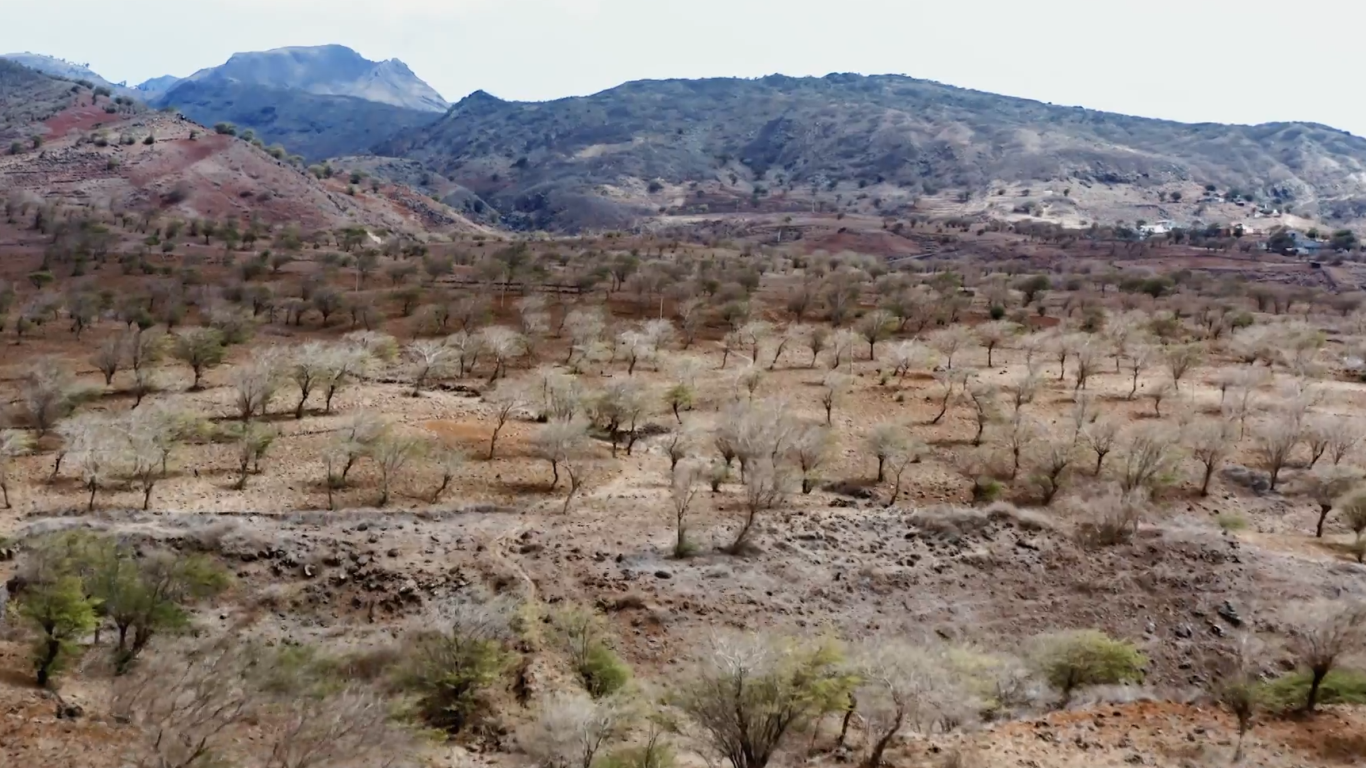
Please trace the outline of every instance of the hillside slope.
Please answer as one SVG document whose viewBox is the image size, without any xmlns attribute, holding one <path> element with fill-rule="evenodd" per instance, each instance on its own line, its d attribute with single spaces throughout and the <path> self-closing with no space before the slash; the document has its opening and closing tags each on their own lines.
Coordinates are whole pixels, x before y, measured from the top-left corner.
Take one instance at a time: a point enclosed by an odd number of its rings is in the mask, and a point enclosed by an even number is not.
<svg viewBox="0 0 1366 768">
<path fill-rule="evenodd" d="M 71 62 L 52 56 L 27 52 L 0 55 L 0 59 L 4 59 L 15 62 L 42 73 L 66 80 L 86 80 L 98 86 L 107 87 L 116 94 L 131 97 L 138 97 L 136 90 L 112 82 L 90 69 L 87 65 Z"/>
<path fill-rule="evenodd" d="M 477 91 L 433 124 L 404 132 L 375 148 L 378 153 L 411 158 L 490 200 L 515 224 L 569 227 L 615 224 L 666 207 L 688 210 L 686 197 L 720 195 L 757 201 L 779 192 L 805 195 L 794 208 L 870 195 L 907 208 L 921 195 L 979 196 L 1000 186 L 1054 181 L 1077 192 L 1072 202 L 1084 208 L 1088 189 L 1126 187 L 1141 195 L 1184 185 L 1198 192 L 1205 185 L 1350 224 L 1366 217 L 1366 140 L 1320 125 L 1292 123 L 1245 126 L 1175 123 L 1058 106 L 967 90 L 900 76 L 831 75 L 823 78 L 788 78 L 640 81 L 589 96 L 542 103 L 507 102 Z"/>
<path fill-rule="evenodd" d="M 257 218 L 269 223 L 295 224 L 308 229 L 332 229 L 360 225 L 375 231 L 470 231 L 481 229 L 443 205 L 400 185 L 368 186 L 349 195 L 345 179 L 322 180 L 242 139 L 217 134 L 178 115 L 148 112 L 139 105 L 116 105 L 73 83 L 56 80 L 16 64 L 0 61 L 0 139 L 8 139 L 0 156 L 0 193 L 8 200 L 26 203 L 47 201 L 102 210 L 156 211 L 180 218 Z M 8 152 L 11 141 L 18 142 L 17 152 Z"/>
</svg>

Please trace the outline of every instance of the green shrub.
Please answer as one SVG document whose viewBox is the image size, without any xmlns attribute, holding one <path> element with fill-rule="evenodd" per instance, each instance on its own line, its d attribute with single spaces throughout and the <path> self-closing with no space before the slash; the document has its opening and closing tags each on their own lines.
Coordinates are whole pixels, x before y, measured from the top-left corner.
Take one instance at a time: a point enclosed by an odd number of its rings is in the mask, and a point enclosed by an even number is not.
<svg viewBox="0 0 1366 768">
<path fill-rule="evenodd" d="M 505 603 L 493 601 L 482 604 L 459 605 L 448 630 L 423 632 L 412 639 L 405 650 L 403 663 L 396 676 L 398 686 L 414 696 L 414 714 L 430 726 L 453 733 L 461 732 L 492 710 L 487 691 L 504 677 L 517 658 L 507 647 L 513 636 L 510 624 L 514 609 Z"/>
<path fill-rule="evenodd" d="M 1260 699 L 1266 709 L 1278 712 L 1288 712 L 1304 708 L 1313 677 L 1308 670 L 1302 670 L 1278 678 L 1264 684 L 1260 690 Z M 1366 672 L 1353 669 L 1334 669 L 1327 673 L 1321 685 L 1317 703 L 1326 705 L 1337 704 L 1360 705 L 1366 704 Z"/>
<path fill-rule="evenodd" d="M 589 647 L 584 660 L 578 671 L 589 694 L 595 698 L 602 698 L 610 696 L 624 688 L 630 681 L 632 675 L 630 667 L 610 648 L 602 643 L 596 643 Z"/>
<path fill-rule="evenodd" d="M 1249 524 L 1245 517 L 1237 513 L 1231 512 L 1224 512 L 1216 516 L 1216 524 L 1223 530 L 1230 533 L 1244 530 L 1248 528 Z"/>
<path fill-rule="evenodd" d="M 1050 685 L 1062 694 L 1065 705 L 1077 688 L 1096 685 L 1110 685 L 1141 681 L 1148 659 L 1130 642 L 1112 639 L 1098 630 L 1074 630 L 1045 635 L 1036 639 L 1030 658 L 1039 673 Z"/>
</svg>

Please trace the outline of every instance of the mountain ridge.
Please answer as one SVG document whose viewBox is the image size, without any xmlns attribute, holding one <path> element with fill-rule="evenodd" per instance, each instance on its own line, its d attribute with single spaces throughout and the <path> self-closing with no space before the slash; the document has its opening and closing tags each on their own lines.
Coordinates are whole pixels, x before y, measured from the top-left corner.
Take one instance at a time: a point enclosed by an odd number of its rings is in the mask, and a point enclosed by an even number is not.
<svg viewBox="0 0 1366 768">
<path fill-rule="evenodd" d="M 847 197 L 876 196 L 889 212 L 914 210 L 916 199 L 953 193 L 971 198 L 1009 187 L 1032 192 L 1032 184 L 1056 182 L 1079 192 L 1067 203 L 1077 221 L 1110 211 L 1088 208 L 1091 187 L 1123 187 L 1136 199 L 1126 216 L 1138 216 L 1140 198 L 1174 190 L 1191 199 L 1206 185 L 1274 207 L 1292 206 L 1350 224 L 1366 217 L 1366 140 L 1342 130 L 1312 123 L 1287 121 L 1246 126 L 1142 118 L 971 90 L 903 76 L 837 73 L 821 77 L 791 77 L 637 80 L 592 95 L 541 102 L 510 102 L 477 90 L 431 124 L 404 130 L 374 148 L 375 153 L 410 158 L 481 195 L 504 213 L 521 214 L 528 227 L 593 226 L 592 216 L 579 221 L 571 211 L 585 206 L 611 220 L 645 216 L 660 209 L 698 213 L 698 205 L 677 205 L 679 193 L 756 199 L 755 210 L 802 185 L 829 192 L 830 203 L 848 207 Z M 1193 220 L 1202 215 L 1192 209 L 1181 217 Z"/>
</svg>

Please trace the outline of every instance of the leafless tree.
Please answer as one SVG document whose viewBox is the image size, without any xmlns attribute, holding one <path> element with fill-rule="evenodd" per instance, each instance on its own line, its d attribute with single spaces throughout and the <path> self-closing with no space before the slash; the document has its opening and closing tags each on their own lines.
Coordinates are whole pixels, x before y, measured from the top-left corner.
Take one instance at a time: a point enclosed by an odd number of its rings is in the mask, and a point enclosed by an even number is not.
<svg viewBox="0 0 1366 768">
<path fill-rule="evenodd" d="M 861 342 L 861 338 L 855 331 L 845 328 L 839 328 L 831 335 L 829 346 L 831 353 L 831 370 L 836 370 L 847 363 L 851 372 L 854 358 L 854 352 L 857 345 Z"/>
<path fill-rule="evenodd" d="M 1191 425 L 1182 437 L 1182 444 L 1188 447 L 1192 455 L 1203 467 L 1200 489 L 1200 496 L 1207 496 L 1210 482 L 1216 472 L 1236 446 L 1236 431 L 1232 422 L 1223 418 L 1207 418 Z"/>
<path fill-rule="evenodd" d="M 939 410 L 935 417 L 930 421 L 930 425 L 936 425 L 944 418 L 950 405 L 961 388 L 966 387 L 967 377 L 964 372 L 942 371 L 935 374 L 937 384 L 933 398 L 938 401 Z"/>
<path fill-rule="evenodd" d="M 294 410 L 295 418 L 302 419 L 305 406 L 311 393 L 326 380 L 336 363 L 335 359 L 338 351 L 319 342 L 310 342 L 291 352 L 284 364 L 285 374 L 298 389 L 300 395 Z"/>
<path fill-rule="evenodd" d="M 126 337 L 115 333 L 106 338 L 97 348 L 93 356 L 92 361 L 95 366 L 104 376 L 106 386 L 111 386 L 115 376 L 122 366 L 127 357 Z"/>
<path fill-rule="evenodd" d="M 1079 434 L 1080 442 L 1092 451 L 1097 456 L 1093 474 L 1098 477 L 1102 471 L 1105 459 L 1113 451 L 1120 432 L 1119 427 L 1119 422 L 1113 419 L 1097 419 L 1084 426 Z"/>
<path fill-rule="evenodd" d="M 337 442 L 338 454 L 342 459 L 340 475 L 328 481 L 337 485 L 344 485 L 351 470 L 359 460 L 370 455 L 373 448 L 389 431 L 389 423 L 376 413 L 362 411 L 351 415 L 337 432 Z"/>
<path fill-rule="evenodd" d="M 1009 478 L 1012 482 L 1018 477 L 1019 470 L 1024 463 L 1024 459 L 1040 436 L 1042 431 L 1034 420 L 1017 411 L 1010 420 L 1004 436 L 1004 446 L 1011 458 L 1011 468 Z M 975 470 L 972 474 L 976 476 Z"/>
<path fill-rule="evenodd" d="M 437 504 L 448 489 L 458 473 L 468 461 L 465 451 L 457 445 L 449 441 L 439 440 L 431 444 L 423 451 L 441 474 L 441 482 L 431 497 L 431 504 Z"/>
<path fill-rule="evenodd" d="M 1075 379 L 1074 392 L 1084 390 L 1090 377 L 1099 371 L 1103 358 L 1102 352 L 1098 345 L 1087 339 L 1072 341 L 1069 336 L 1063 342 L 1071 344 L 1071 355 L 1074 361 L 1074 373 Z"/>
<path fill-rule="evenodd" d="M 1332 459 L 1334 467 L 1340 465 L 1344 458 L 1350 455 L 1366 434 L 1366 429 L 1359 420 L 1339 416 L 1333 420 L 1332 426 L 1323 428 L 1323 433 L 1327 439 L 1327 455 Z"/>
<path fill-rule="evenodd" d="M 1309 497 L 1319 508 L 1319 514 L 1316 525 L 1316 538 L 1322 538 L 1326 522 L 1336 503 L 1366 479 L 1362 472 L 1356 468 L 1333 465 L 1321 467 L 1299 476 L 1296 480 L 1296 491 Z"/>
<path fill-rule="evenodd" d="M 804 424 L 793 439 L 790 451 L 792 461 L 801 474 L 802 494 L 808 494 L 812 491 L 820 469 L 828 460 L 833 442 L 830 430 L 817 424 Z"/>
<path fill-rule="evenodd" d="M 1335 446 L 1355 444 L 1360 438 L 1359 433 L 1355 431 L 1357 425 L 1342 416 L 1331 414 L 1310 415 L 1305 421 L 1304 442 L 1310 453 L 1310 461 L 1307 466 L 1312 469 L 1325 454 L 1329 453 Z"/>
<path fill-rule="evenodd" d="M 1257 653 L 1255 649 L 1255 642 L 1251 637 L 1243 636 L 1235 643 L 1233 655 L 1214 670 L 1212 690 L 1215 698 L 1234 718 L 1237 724 L 1238 736 L 1232 763 L 1237 764 L 1242 761 L 1244 738 L 1251 729 L 1262 704 L 1262 682 L 1259 678 Z"/>
<path fill-rule="evenodd" d="M 569 454 L 563 463 L 569 483 L 569 487 L 562 509 L 562 514 L 568 514 L 574 500 L 580 496 L 583 490 L 592 479 L 596 468 L 586 450 Z"/>
<path fill-rule="evenodd" d="M 86 390 L 82 388 L 68 369 L 52 358 L 41 358 L 34 363 L 23 379 L 20 389 L 20 403 L 24 413 L 37 432 L 38 437 L 45 436 L 62 419 L 70 415 L 86 397 Z"/>
<path fill-rule="evenodd" d="M 880 768 L 885 751 L 904 729 L 926 732 L 937 722 L 963 723 L 972 715 L 975 698 L 968 689 L 953 673 L 954 665 L 946 649 L 917 647 L 902 641 L 883 638 L 866 644 L 854 660 L 854 673 L 860 683 L 855 695 L 859 713 L 864 717 L 868 734 L 862 768 Z"/>
<path fill-rule="evenodd" d="M 600 751 L 624 736 L 627 729 L 627 719 L 621 703 L 613 699 L 595 700 L 584 694 L 558 692 L 549 697 L 537 718 L 520 732 L 518 740 L 523 750 L 536 761 L 539 768 L 591 768 Z"/>
<path fill-rule="evenodd" d="M 1144 391 L 1145 396 L 1149 398 L 1153 403 L 1155 417 L 1160 419 L 1162 417 L 1161 408 L 1161 403 L 1176 394 L 1176 386 L 1174 382 L 1170 380 L 1164 379 L 1163 380 L 1151 383 Z"/>
<path fill-rule="evenodd" d="M 524 353 L 525 349 L 525 340 L 519 333 L 503 326 L 488 326 L 480 331 L 480 347 L 494 359 L 495 367 L 489 380 L 490 384 L 503 376 L 508 362 Z"/>
<path fill-rule="evenodd" d="M 787 496 L 791 481 L 791 473 L 787 467 L 774 461 L 769 456 L 748 462 L 745 475 L 741 527 L 727 549 L 729 553 L 738 555 L 744 552 L 753 529 L 762 514 L 779 506 Z"/>
<path fill-rule="evenodd" d="M 821 385 L 821 404 L 825 411 L 827 426 L 832 426 L 832 415 L 835 408 L 843 399 L 851 384 L 851 379 L 844 374 L 832 370 L 823 377 Z"/>
<path fill-rule="evenodd" d="M 1001 388 L 1007 395 L 1012 405 L 1015 414 L 1019 414 L 1023 407 L 1034 401 L 1041 385 L 1041 380 L 1036 374 L 1031 373 Z"/>
<path fill-rule="evenodd" d="M 953 359 L 957 352 L 961 350 L 973 342 L 972 332 L 966 326 L 955 325 L 933 332 L 928 338 L 928 343 L 945 357 L 946 369 L 952 370 Z"/>
<path fill-rule="evenodd" d="M 1118 483 L 1121 494 L 1130 494 L 1139 489 L 1152 490 L 1168 482 L 1178 465 L 1180 437 L 1174 429 L 1162 424 L 1155 424 L 1132 429 L 1124 438 L 1121 447 Z"/>
<path fill-rule="evenodd" d="M 896 503 L 902 490 L 905 474 L 911 465 L 919 461 L 924 451 L 924 447 L 918 441 L 911 439 L 895 453 L 889 457 L 888 463 L 893 483 L 891 492 L 887 501 L 884 505 L 885 508 L 890 508 Z"/>
<path fill-rule="evenodd" d="M 675 465 L 671 471 L 670 498 L 675 524 L 675 542 L 673 552 L 675 558 L 686 558 L 692 551 L 692 545 L 688 538 L 690 514 L 700 487 L 704 466 L 698 461 L 686 460 Z"/>
<path fill-rule="evenodd" d="M 138 735 L 132 746 L 133 760 L 143 768 L 195 768 L 216 763 L 233 744 L 236 728 L 258 715 L 264 703 L 262 694 L 252 686 L 254 658 L 241 647 L 226 639 L 202 647 L 152 654 L 130 674 L 115 678 L 111 706 L 114 717 L 130 725 Z"/>
<path fill-rule="evenodd" d="M 1150 346 L 1144 345 L 1134 348 L 1126 357 L 1131 377 L 1131 389 L 1126 398 L 1132 400 L 1138 392 L 1140 377 L 1143 371 L 1150 367 L 1156 354 L 1156 349 Z"/>
<path fill-rule="evenodd" d="M 877 474 L 874 482 L 881 483 L 885 481 L 885 471 L 887 463 L 895 456 L 905 451 L 910 444 L 909 432 L 906 427 L 896 424 L 884 423 L 876 426 L 866 440 L 868 450 L 877 461 Z"/>
<path fill-rule="evenodd" d="M 981 444 L 984 431 L 989 424 L 999 421 L 1001 415 L 996 388 L 981 382 L 973 382 L 965 388 L 966 400 L 972 409 L 976 426 L 976 431 L 972 440 L 972 445 L 977 447 Z"/>
<path fill-rule="evenodd" d="M 591 402 L 590 415 L 595 424 L 608 434 L 614 458 L 621 440 L 625 438 L 627 455 L 631 455 L 634 444 L 638 438 L 638 427 L 641 421 L 647 417 L 656 404 L 647 385 L 639 380 L 630 379 L 611 381 Z"/>
<path fill-rule="evenodd" d="M 1204 350 L 1200 344 L 1181 344 L 1165 347 L 1163 354 L 1167 366 L 1172 376 L 1173 385 L 1179 387 L 1179 383 L 1192 368 L 1200 364 L 1204 357 Z"/>
<path fill-rule="evenodd" d="M 1302 440 L 1303 428 L 1299 420 L 1288 414 L 1283 412 L 1255 425 L 1253 431 L 1254 452 L 1261 461 L 1263 467 L 1269 474 L 1270 490 L 1276 490 L 1282 470 L 1290 461 L 1295 449 Z"/>
<path fill-rule="evenodd" d="M 1050 504 L 1066 483 L 1076 453 L 1074 441 L 1061 439 L 1049 438 L 1040 441 L 1034 452 L 1034 458 L 1030 481 L 1038 489 L 1041 503 L 1046 506 Z"/>
<path fill-rule="evenodd" d="M 32 441 L 26 433 L 16 430 L 0 430 L 0 491 L 5 509 L 12 509 L 9 494 L 10 468 L 14 459 L 28 453 L 32 446 Z"/>
<path fill-rule="evenodd" d="M 281 380 L 281 365 L 279 356 L 268 349 L 246 363 L 233 367 L 228 374 L 229 384 L 234 392 L 234 402 L 240 421 L 247 422 L 258 413 L 264 417 L 279 388 Z"/>
<path fill-rule="evenodd" d="M 376 505 L 383 508 L 389 501 L 392 481 L 414 460 L 420 457 L 425 446 L 423 440 L 410 434 L 393 431 L 389 431 L 372 445 L 370 455 L 380 475 L 381 495 Z"/>
<path fill-rule="evenodd" d="M 269 450 L 278 434 L 274 429 L 257 423 L 244 422 L 235 430 L 234 439 L 239 475 L 235 486 L 235 490 L 244 490 L 249 476 L 253 472 L 259 472 L 259 463 Z"/>
<path fill-rule="evenodd" d="M 819 325 L 805 327 L 804 337 L 808 349 L 811 351 L 811 361 L 809 367 L 814 368 L 821 352 L 828 348 L 831 338 L 831 332 L 829 328 Z"/>
<path fill-rule="evenodd" d="M 554 421 L 545 425 L 532 440 L 532 449 L 535 456 L 550 463 L 552 471 L 552 482 L 549 489 L 553 491 L 559 483 L 560 477 L 559 468 L 574 453 L 581 451 L 587 440 L 586 426 L 579 421 Z"/>
<path fill-rule="evenodd" d="M 417 397 L 430 378 L 441 375 L 448 365 L 453 349 L 441 341 L 420 339 L 412 342 L 405 347 L 405 355 L 409 362 L 409 375 L 413 383 L 412 396 Z"/>
<path fill-rule="evenodd" d="M 1293 631 L 1289 641 L 1289 649 L 1310 674 L 1310 685 L 1304 710 L 1313 714 L 1317 705 L 1321 686 L 1325 677 L 1345 655 L 1361 651 L 1366 645 L 1366 604 L 1346 601 L 1318 601 L 1294 604 L 1287 613 L 1286 624 Z"/>
<path fill-rule="evenodd" d="M 483 401 L 492 407 L 494 425 L 489 442 L 488 461 L 495 460 L 497 443 L 500 435 L 507 423 L 518 410 L 525 408 L 529 400 L 527 388 L 520 382 L 505 382 L 489 393 L 485 391 Z"/>
<path fill-rule="evenodd" d="M 1013 323 L 1006 321 L 991 321 L 977 326 L 975 330 L 978 342 L 984 347 L 987 353 L 987 367 L 992 368 L 994 363 L 993 356 L 994 351 L 1017 333 L 1018 327 Z"/>
</svg>

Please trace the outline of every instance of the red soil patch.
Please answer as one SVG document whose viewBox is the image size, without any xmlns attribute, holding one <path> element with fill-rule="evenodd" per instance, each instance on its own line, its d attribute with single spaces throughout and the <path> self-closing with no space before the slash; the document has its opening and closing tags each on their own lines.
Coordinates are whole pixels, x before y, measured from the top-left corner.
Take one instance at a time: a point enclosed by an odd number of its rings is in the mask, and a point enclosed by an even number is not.
<svg viewBox="0 0 1366 768">
<path fill-rule="evenodd" d="M 57 136 L 64 136 L 74 130 L 83 131 L 93 130 L 96 126 L 101 124 L 108 125 L 122 120 L 121 116 L 106 114 L 102 105 L 93 105 L 87 104 L 72 107 L 67 109 L 47 120 L 44 124 L 50 134 Z"/>
</svg>

